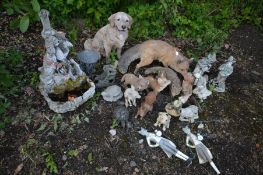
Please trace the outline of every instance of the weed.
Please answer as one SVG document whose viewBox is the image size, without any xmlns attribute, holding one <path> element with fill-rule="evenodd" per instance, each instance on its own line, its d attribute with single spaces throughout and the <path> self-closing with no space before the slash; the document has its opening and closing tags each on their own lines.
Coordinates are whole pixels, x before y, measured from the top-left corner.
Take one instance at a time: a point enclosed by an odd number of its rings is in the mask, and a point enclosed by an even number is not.
<svg viewBox="0 0 263 175">
<path fill-rule="evenodd" d="M 79 153 L 80 152 L 76 149 L 74 150 L 70 150 L 68 151 L 68 155 L 71 157 L 77 157 Z"/>
<path fill-rule="evenodd" d="M 5 115 L 6 110 L 10 107 L 11 103 L 6 99 L 8 98 L 6 98 L 0 94 L 0 130 L 3 130 L 6 126 L 6 125 L 11 123 L 11 119 L 10 117 Z"/>
<path fill-rule="evenodd" d="M 28 29 L 30 22 L 38 21 L 39 19 L 38 14 L 40 10 L 40 5 L 38 1 L 39 0 L 30 0 L 32 1 L 24 0 L 14 0 L 10 1 L 4 0 L 2 3 L 2 4 L 6 10 L 8 15 L 12 15 L 16 12 L 18 14 L 19 14 L 18 18 L 10 22 L 11 29 L 12 28 L 19 28 L 22 33 L 26 32 Z"/>
<path fill-rule="evenodd" d="M 110 53 L 109 61 L 110 59 L 110 64 L 114 65 L 117 60 L 118 60 L 117 55 L 117 54 L 116 50 L 115 50 Z"/>
<path fill-rule="evenodd" d="M 116 118 L 114 118 L 112 122 L 111 128 L 113 129 L 117 127 L 118 126 L 118 122 Z"/>
<path fill-rule="evenodd" d="M 92 164 L 93 159 L 93 155 L 91 151 L 88 155 L 87 159 L 90 164 Z"/>
<path fill-rule="evenodd" d="M 94 110 L 97 105 L 97 102 L 101 94 L 99 93 L 101 92 L 96 92 L 93 97 L 89 99 L 86 103 L 87 108 L 93 110 Z"/>
<path fill-rule="evenodd" d="M 35 87 L 38 85 L 39 81 L 39 73 L 37 72 L 32 72 L 31 79 L 31 80 L 30 84 Z"/>
<path fill-rule="evenodd" d="M 63 118 L 61 114 L 57 114 L 53 116 L 51 120 L 53 124 L 53 128 L 55 132 L 57 132 L 59 125 L 62 121 Z"/>
<path fill-rule="evenodd" d="M 45 162 L 46 166 L 48 169 L 50 173 L 56 173 L 57 175 L 58 171 L 57 165 L 52 154 L 48 152 L 44 153 L 42 156 L 46 157 L 45 158 Z"/>
</svg>

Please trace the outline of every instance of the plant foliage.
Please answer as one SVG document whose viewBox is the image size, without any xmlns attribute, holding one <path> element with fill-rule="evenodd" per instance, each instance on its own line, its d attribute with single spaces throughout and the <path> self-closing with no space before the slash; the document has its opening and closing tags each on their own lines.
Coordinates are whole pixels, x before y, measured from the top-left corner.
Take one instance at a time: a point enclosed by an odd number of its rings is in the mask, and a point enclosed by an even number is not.
<svg viewBox="0 0 263 175">
<path fill-rule="evenodd" d="M 8 15 L 12 15 L 15 13 L 19 14 L 18 15 L 18 17 L 14 20 L 10 22 L 10 26 L 13 28 L 19 28 L 22 33 L 26 32 L 28 29 L 30 22 L 38 21 L 39 19 L 38 14 L 40 10 L 40 5 L 38 1 L 39 0 L 14 0 L 10 1 L 4 0 L 2 3 L 7 12 Z"/>
</svg>

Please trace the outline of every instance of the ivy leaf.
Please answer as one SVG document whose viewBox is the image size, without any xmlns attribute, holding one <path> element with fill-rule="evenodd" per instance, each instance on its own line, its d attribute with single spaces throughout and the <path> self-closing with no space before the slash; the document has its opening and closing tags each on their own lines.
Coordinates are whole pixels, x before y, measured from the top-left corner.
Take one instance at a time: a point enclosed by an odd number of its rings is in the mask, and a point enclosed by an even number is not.
<svg viewBox="0 0 263 175">
<path fill-rule="evenodd" d="M 12 8 L 8 8 L 7 10 L 7 14 L 10 15 L 11 15 L 15 12 L 14 11 Z"/>
<path fill-rule="evenodd" d="M 40 6 L 38 2 L 38 0 L 31 0 L 31 2 L 33 9 L 35 12 L 39 12 L 40 10 Z"/>
<path fill-rule="evenodd" d="M 91 151 L 88 155 L 88 161 L 91 163 L 93 159 L 93 156 Z"/>
<path fill-rule="evenodd" d="M 19 27 L 21 32 L 23 33 L 27 31 L 29 24 L 29 17 L 27 16 L 23 16 L 20 20 L 20 22 Z"/>
<path fill-rule="evenodd" d="M 67 0 L 67 4 L 73 4 L 74 0 Z"/>
<path fill-rule="evenodd" d="M 38 131 L 42 131 L 46 128 L 47 124 L 48 123 L 42 123 L 41 126 L 36 130 Z"/>
</svg>

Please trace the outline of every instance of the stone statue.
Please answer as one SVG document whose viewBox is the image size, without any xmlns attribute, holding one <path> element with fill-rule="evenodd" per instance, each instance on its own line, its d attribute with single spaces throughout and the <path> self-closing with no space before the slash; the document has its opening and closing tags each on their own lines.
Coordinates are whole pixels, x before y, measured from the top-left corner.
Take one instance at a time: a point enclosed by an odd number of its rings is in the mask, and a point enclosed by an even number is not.
<svg viewBox="0 0 263 175">
<path fill-rule="evenodd" d="M 108 87 L 100 94 L 104 97 L 103 98 L 105 101 L 114 102 L 122 98 L 123 96 L 123 94 L 121 90 L 121 87 L 120 87 L 116 85 L 113 85 Z"/>
<path fill-rule="evenodd" d="M 69 52 L 69 48 L 73 46 L 70 42 L 65 36 L 65 33 L 57 31 L 52 28 L 50 24 L 49 17 L 49 11 L 42 9 L 39 14 L 43 27 L 41 34 L 45 41 L 46 52 L 44 56 L 43 62 L 43 66 L 39 68 L 40 74 L 40 81 L 39 88 L 42 95 L 43 95 L 49 106 L 52 110 L 58 113 L 63 113 L 74 110 L 79 106 L 88 100 L 95 92 L 95 85 L 86 75 L 80 68 L 80 66 L 72 59 L 67 58 Z M 80 95 L 73 98 L 68 99 L 69 96 L 72 97 L 72 93 L 75 91 L 81 92 Z"/>
<path fill-rule="evenodd" d="M 194 75 L 197 79 L 202 76 L 205 72 L 209 72 L 209 71 L 212 66 L 212 62 L 213 64 L 216 60 L 216 54 L 214 53 L 209 54 L 207 57 L 205 57 L 199 60 L 193 72 Z"/>
<path fill-rule="evenodd" d="M 148 132 L 146 129 L 142 128 L 141 129 L 138 133 L 146 137 L 147 142 L 150 147 L 161 147 L 161 148 L 166 154 L 170 159 L 172 156 L 173 155 L 185 161 L 188 161 L 189 159 L 189 157 L 177 149 L 175 144 L 171 141 L 165 138 L 161 137 L 162 133 L 161 131 L 157 131 L 156 129 L 155 133 Z"/>
<path fill-rule="evenodd" d="M 209 149 L 200 141 L 196 135 L 192 134 L 190 129 L 189 127 L 185 127 L 184 129 L 183 127 L 183 133 L 184 131 L 187 135 L 186 140 L 186 145 L 191 148 L 195 148 L 196 150 L 200 165 L 201 164 L 205 164 L 203 163 L 209 162 L 210 164 L 216 172 L 218 174 L 220 174 L 220 172 L 212 160 L 213 158 L 213 157 Z M 192 144 L 189 143 L 191 142 Z"/>
<path fill-rule="evenodd" d="M 181 108 L 181 111 L 179 119 L 181 121 L 186 121 L 190 123 L 194 123 L 194 120 L 199 118 L 198 113 L 198 107 L 194 105 L 191 105 L 185 108 Z"/>
<path fill-rule="evenodd" d="M 202 101 L 212 94 L 212 92 L 207 89 L 207 86 L 208 76 L 206 75 L 202 76 L 199 77 L 199 78 L 195 80 L 196 87 L 193 91 L 193 93 L 197 95 L 200 100 Z"/>
<path fill-rule="evenodd" d="M 117 71 L 116 72 L 116 67 L 115 67 L 112 65 L 104 65 L 103 67 L 103 71 L 105 71 L 101 74 L 96 76 L 95 78 L 96 86 L 100 88 L 106 87 L 111 85 L 115 82 L 115 78 Z"/>
<path fill-rule="evenodd" d="M 236 61 L 234 57 L 232 56 L 230 56 L 226 62 L 227 63 L 222 64 L 218 69 L 219 69 L 219 72 L 217 78 L 212 82 L 216 85 L 215 90 L 215 91 L 220 92 L 225 92 L 225 82 L 228 76 L 232 74 L 233 72 L 233 65 Z"/>
</svg>

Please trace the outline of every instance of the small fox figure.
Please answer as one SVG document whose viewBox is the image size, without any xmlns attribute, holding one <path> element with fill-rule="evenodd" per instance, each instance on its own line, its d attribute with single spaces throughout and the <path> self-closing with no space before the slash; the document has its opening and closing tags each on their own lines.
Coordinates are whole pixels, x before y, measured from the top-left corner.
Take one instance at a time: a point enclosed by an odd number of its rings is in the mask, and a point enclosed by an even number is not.
<svg viewBox="0 0 263 175">
<path fill-rule="evenodd" d="M 174 47 L 163 41 L 159 40 L 148 40 L 131 48 L 126 51 L 121 57 L 118 63 L 118 67 L 120 72 L 124 74 L 125 73 L 126 73 L 130 64 L 135 60 L 140 58 L 140 62 L 136 65 L 136 68 L 134 72 L 135 74 L 138 70 L 138 69 L 144 66 L 150 65 L 154 60 L 157 60 L 161 62 L 164 66 L 165 67 L 170 67 L 184 76 L 187 74 L 191 60 L 187 58 L 181 53 L 180 54 L 179 49 Z"/>
<path fill-rule="evenodd" d="M 148 85 L 149 85 L 149 81 L 145 79 L 145 78 L 140 75 L 138 76 L 140 77 L 135 76 L 134 74 L 128 73 L 124 75 L 123 76 L 121 80 L 124 84 L 124 86 L 131 85 L 133 85 L 134 86 L 136 91 L 141 91 L 145 89 L 147 89 Z"/>
<path fill-rule="evenodd" d="M 180 93 L 182 89 L 181 81 L 178 76 L 176 72 L 169 68 L 162 67 L 158 66 L 155 67 L 147 68 L 144 73 L 147 74 L 157 73 L 161 71 L 164 72 L 165 72 L 167 80 L 171 80 L 170 89 L 171 94 L 173 97 L 180 94 Z"/>
<path fill-rule="evenodd" d="M 168 86 L 171 82 L 171 81 L 167 79 L 164 72 L 162 72 L 159 77 L 155 78 L 152 76 L 148 76 L 144 78 L 149 81 L 149 87 L 153 90 L 157 92 L 160 92 Z"/>
<path fill-rule="evenodd" d="M 144 103 L 143 101 L 140 107 L 139 107 L 136 115 L 135 116 L 136 119 L 139 115 L 141 120 L 148 112 L 152 111 L 153 107 L 154 102 L 155 103 L 158 92 L 154 91 L 150 91 L 152 92 L 149 92 L 145 98 Z"/>
</svg>

